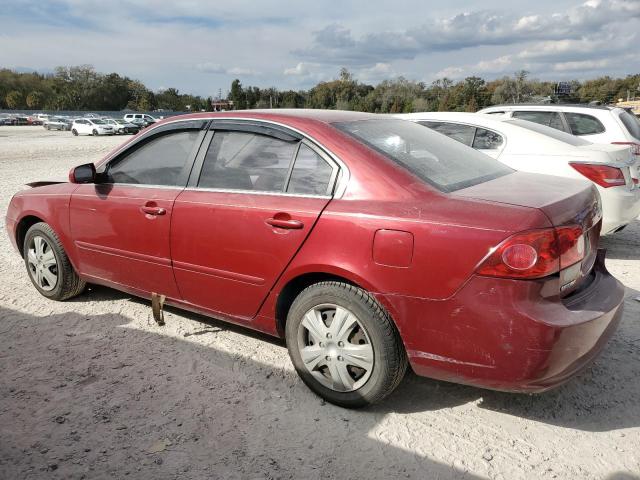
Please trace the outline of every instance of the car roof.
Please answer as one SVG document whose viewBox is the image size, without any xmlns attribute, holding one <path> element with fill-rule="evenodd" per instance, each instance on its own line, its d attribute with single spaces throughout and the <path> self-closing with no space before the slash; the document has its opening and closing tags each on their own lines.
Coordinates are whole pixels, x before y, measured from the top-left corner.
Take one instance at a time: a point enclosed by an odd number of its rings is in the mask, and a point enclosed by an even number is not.
<svg viewBox="0 0 640 480">
<path fill-rule="evenodd" d="M 369 113 L 337 110 L 305 109 L 256 109 L 252 110 L 238 110 L 223 112 L 206 112 L 173 116 L 162 120 L 159 124 L 169 121 L 197 119 L 234 118 L 265 120 L 308 119 L 325 123 L 344 122 L 380 118 L 384 118 L 383 116 Z"/>
<path fill-rule="evenodd" d="M 522 103 L 520 104 L 503 104 L 495 105 L 481 109 L 484 110 L 505 108 L 508 109 L 518 109 L 522 107 L 538 109 L 557 110 L 563 110 L 567 108 L 592 109 L 599 110 L 612 110 L 619 107 L 604 105 L 578 104 L 551 104 L 529 103 Z"/>
<path fill-rule="evenodd" d="M 535 140 L 538 146 L 544 143 L 545 148 L 557 150 L 572 150 L 575 146 L 560 138 L 566 135 L 567 139 L 579 138 L 570 134 L 524 120 L 517 120 L 480 113 L 450 112 L 422 112 L 424 113 L 401 114 L 396 117 L 414 121 L 421 120 L 430 121 L 454 122 L 476 126 L 495 131 L 510 138 L 510 145 L 526 139 Z M 534 131 L 523 126 L 528 124 L 535 126 Z M 547 130 L 548 134 L 543 132 Z"/>
</svg>

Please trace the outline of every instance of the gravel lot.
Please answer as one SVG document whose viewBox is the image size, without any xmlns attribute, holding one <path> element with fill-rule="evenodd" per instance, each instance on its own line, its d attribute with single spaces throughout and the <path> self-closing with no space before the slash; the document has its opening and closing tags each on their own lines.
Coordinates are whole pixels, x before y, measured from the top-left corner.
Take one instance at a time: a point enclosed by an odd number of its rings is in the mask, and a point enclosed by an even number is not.
<svg viewBox="0 0 640 480">
<path fill-rule="evenodd" d="M 218 478 L 222 479 L 285 478 L 324 479 L 337 478 L 485 478 L 506 479 L 529 478 L 640 479 L 640 301 L 640 221 L 602 242 L 609 250 L 608 268 L 627 285 L 626 310 L 620 330 L 594 365 L 567 385 L 539 396 L 505 394 L 409 376 L 386 402 L 369 411 L 347 411 L 322 402 L 299 381 L 281 342 L 193 314 L 170 309 L 165 328 L 154 325 L 148 303 L 99 286 L 66 303 L 51 302 L 37 294 L 28 279 L 21 260 L 10 245 L 4 228 L 0 235 L 0 479 L 39 478 Z M 12 194 L 28 181 L 65 177 L 71 166 L 96 160 L 122 141 L 122 137 L 74 137 L 68 132 L 48 132 L 40 127 L 0 127 L 0 210 L 4 213 Z"/>
</svg>

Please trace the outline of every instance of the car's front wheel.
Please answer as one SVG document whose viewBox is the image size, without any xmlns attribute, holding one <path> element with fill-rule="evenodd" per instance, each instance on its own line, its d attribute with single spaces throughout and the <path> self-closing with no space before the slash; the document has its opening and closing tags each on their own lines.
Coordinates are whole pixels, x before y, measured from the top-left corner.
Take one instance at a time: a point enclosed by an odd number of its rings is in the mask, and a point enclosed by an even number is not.
<svg viewBox="0 0 640 480">
<path fill-rule="evenodd" d="M 78 136 L 78 131 L 76 129 L 72 129 L 72 133 L 74 136 Z"/>
<path fill-rule="evenodd" d="M 94 137 L 95 136 L 98 136 L 99 134 L 97 130 L 95 128 L 92 133 Z"/>
<path fill-rule="evenodd" d="M 407 368 L 407 358 L 398 332 L 391 318 L 375 298 L 362 289 L 345 283 L 332 281 L 317 283 L 305 289 L 294 301 L 289 311 L 286 326 L 286 339 L 290 357 L 299 375 L 308 387 L 327 401 L 346 408 L 363 407 L 380 401 L 392 392 L 403 378 Z"/>
<path fill-rule="evenodd" d="M 44 296 L 51 299 L 62 301 L 78 295 L 84 290 L 86 283 L 77 276 L 67 256 L 57 235 L 47 223 L 42 222 L 33 225 L 26 233 L 23 246 L 24 260 L 30 279 L 38 291 Z"/>
</svg>

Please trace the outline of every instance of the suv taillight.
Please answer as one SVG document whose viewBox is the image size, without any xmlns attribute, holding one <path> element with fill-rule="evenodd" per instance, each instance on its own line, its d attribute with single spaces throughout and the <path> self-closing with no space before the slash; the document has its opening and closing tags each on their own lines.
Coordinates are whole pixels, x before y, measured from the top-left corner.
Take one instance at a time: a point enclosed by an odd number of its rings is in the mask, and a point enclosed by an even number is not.
<svg viewBox="0 0 640 480">
<path fill-rule="evenodd" d="M 585 237 L 580 226 L 570 226 L 527 231 L 515 234 L 503 241 L 487 256 L 476 270 L 479 275 L 507 278 L 528 279 L 540 278 L 553 274 L 582 260 L 585 253 Z"/>
<path fill-rule="evenodd" d="M 606 188 L 617 186 L 624 186 L 626 183 L 622 170 L 618 168 L 605 165 L 570 162 L 570 165 L 581 174 L 601 187 Z"/>
<path fill-rule="evenodd" d="M 640 144 L 639 144 L 635 142 L 612 142 L 612 144 L 619 145 L 625 145 L 630 146 L 632 154 L 638 156 L 640 156 Z"/>
</svg>

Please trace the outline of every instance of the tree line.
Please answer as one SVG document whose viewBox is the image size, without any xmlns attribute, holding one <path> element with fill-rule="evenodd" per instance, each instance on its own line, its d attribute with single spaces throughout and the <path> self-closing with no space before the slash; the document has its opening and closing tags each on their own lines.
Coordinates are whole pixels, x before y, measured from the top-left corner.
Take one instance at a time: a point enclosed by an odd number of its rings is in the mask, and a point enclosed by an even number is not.
<svg viewBox="0 0 640 480">
<path fill-rule="evenodd" d="M 556 95 L 556 83 L 529 78 L 529 73 L 523 70 L 495 80 L 487 81 L 477 76 L 471 76 L 456 82 L 444 77 L 429 84 L 400 77 L 383 81 L 374 86 L 359 81 L 344 67 L 336 79 L 319 83 L 308 90 L 283 90 L 243 85 L 238 78 L 232 82 L 227 99 L 233 102 L 235 109 L 271 108 L 312 108 L 353 110 L 380 113 L 392 113 L 422 111 L 474 111 L 493 104 L 552 101 L 583 103 L 598 101 L 604 104 L 616 102 L 620 98 L 640 96 L 640 73 L 623 78 L 613 78 L 606 76 L 590 80 L 569 82 L 571 92 L 560 95 Z M 211 110 L 212 98 L 180 93 L 175 87 L 153 92 L 139 81 L 114 73 L 104 74 L 96 72 L 91 65 L 57 67 L 53 74 L 20 73 L 5 69 L 0 70 L 0 108 L 18 109 L 71 110 L 123 110 L 150 111 L 158 109 L 177 111 Z"/>
<path fill-rule="evenodd" d="M 197 111 L 210 108 L 212 98 L 183 94 L 173 87 L 157 92 L 152 91 L 139 81 L 114 73 L 105 74 L 99 73 L 90 65 L 57 67 L 53 74 L 20 73 L 7 69 L 0 69 L 0 108 L 11 109 L 76 110 L 116 111 L 126 109 L 138 111 L 151 111 L 157 109 L 180 111 L 192 110 Z"/>
</svg>

